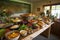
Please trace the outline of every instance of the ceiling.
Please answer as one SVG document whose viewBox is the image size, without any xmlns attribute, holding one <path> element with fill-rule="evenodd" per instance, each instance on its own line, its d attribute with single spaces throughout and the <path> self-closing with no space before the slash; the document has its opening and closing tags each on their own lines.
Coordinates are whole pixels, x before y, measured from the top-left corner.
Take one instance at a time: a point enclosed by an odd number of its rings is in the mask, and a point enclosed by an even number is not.
<svg viewBox="0 0 60 40">
<path fill-rule="evenodd" d="M 42 3 L 50 1 L 57 1 L 55 0 L 9 0 L 12 1 L 23 2 L 33 3 L 36 2 L 34 3 L 42 2 Z"/>
<path fill-rule="evenodd" d="M 56 0 L 11 0 L 11 1 L 24 1 L 24 2 L 32 2 L 33 3 L 33 2 L 43 2 L 44 1 L 46 2 L 46 1 L 56 1 Z M 3 1 L 3 0 L 2 0 Z M 58 1 L 58 0 L 57 0 Z M 59 1 L 60 1 L 60 0 Z"/>
<path fill-rule="evenodd" d="M 46 1 L 53 1 L 53 0 L 22 0 L 22 1 L 32 2 L 32 3 L 34 2 L 37 3 L 37 2 L 46 2 Z M 54 0 L 55 1 L 55 0 Z"/>
<path fill-rule="evenodd" d="M 42 0 L 22 0 L 24 1 L 33 2 L 38 2 Z"/>
<path fill-rule="evenodd" d="M 60 1 L 60 0 L 24 0 L 22 1 L 33 2 L 38 2 L 49 1 Z"/>
<path fill-rule="evenodd" d="M 34 2 L 39 1 L 41 0 L 26 0 L 24 1 L 29 1 Z"/>
</svg>

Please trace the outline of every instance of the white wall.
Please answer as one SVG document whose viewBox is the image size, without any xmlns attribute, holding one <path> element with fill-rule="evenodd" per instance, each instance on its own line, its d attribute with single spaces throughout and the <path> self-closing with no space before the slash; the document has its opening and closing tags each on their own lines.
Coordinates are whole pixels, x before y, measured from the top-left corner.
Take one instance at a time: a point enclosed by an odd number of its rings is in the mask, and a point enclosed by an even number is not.
<svg viewBox="0 0 60 40">
<path fill-rule="evenodd" d="M 33 3 L 33 12 L 32 10 L 33 13 L 39 13 L 43 11 L 43 5 L 53 4 L 60 3 L 60 0 L 42 0 L 43 1 Z M 38 8 L 40 8 L 40 11 L 38 12 L 37 9 Z M 51 3 L 49 2 L 51 1 Z"/>
</svg>

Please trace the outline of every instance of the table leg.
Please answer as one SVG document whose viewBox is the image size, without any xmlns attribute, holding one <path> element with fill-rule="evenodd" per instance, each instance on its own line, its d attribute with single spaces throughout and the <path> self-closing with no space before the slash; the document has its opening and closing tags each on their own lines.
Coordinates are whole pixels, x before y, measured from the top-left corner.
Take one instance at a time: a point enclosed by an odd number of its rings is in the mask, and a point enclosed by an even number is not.
<svg viewBox="0 0 60 40">
<path fill-rule="evenodd" d="M 47 30 L 42 33 L 43 36 L 49 38 L 50 36 L 51 27 L 50 26 Z"/>
</svg>

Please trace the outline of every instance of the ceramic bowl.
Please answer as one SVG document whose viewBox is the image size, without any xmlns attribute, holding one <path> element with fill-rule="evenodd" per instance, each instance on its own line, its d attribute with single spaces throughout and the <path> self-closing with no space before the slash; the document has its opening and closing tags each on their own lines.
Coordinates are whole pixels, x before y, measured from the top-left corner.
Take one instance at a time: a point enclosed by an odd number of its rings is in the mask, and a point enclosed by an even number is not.
<svg viewBox="0 0 60 40">
<path fill-rule="evenodd" d="M 17 31 L 19 34 L 19 31 L 15 30 L 8 32 L 5 34 L 6 38 L 6 39 L 11 40 L 18 40 L 20 36 L 20 34 L 16 37 L 12 38 L 8 38 L 8 35 L 12 33 Z"/>
</svg>

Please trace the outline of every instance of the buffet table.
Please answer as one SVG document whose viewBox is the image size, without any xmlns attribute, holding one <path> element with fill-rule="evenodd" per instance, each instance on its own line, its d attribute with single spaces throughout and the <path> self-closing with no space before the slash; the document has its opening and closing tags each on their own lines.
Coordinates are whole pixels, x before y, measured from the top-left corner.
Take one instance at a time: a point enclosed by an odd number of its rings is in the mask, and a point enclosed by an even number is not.
<svg viewBox="0 0 60 40">
<path fill-rule="evenodd" d="M 30 35 L 29 35 L 26 37 L 18 40 L 31 40 L 36 37 L 40 34 L 44 32 L 45 30 L 49 29 L 47 32 L 49 33 L 45 36 L 48 36 L 49 38 L 50 34 L 51 26 L 54 22 L 50 23 L 49 25 L 45 25 L 45 27 L 44 27 L 41 29 L 40 29 L 34 33 Z"/>
<path fill-rule="evenodd" d="M 0 33 L 2 33 L 0 34 L 1 40 L 5 40 L 6 39 L 6 40 L 33 40 L 33 38 L 37 37 L 38 35 L 42 33 L 45 36 L 49 38 L 50 35 L 51 26 L 54 22 L 52 22 L 52 20 L 48 17 L 45 16 L 44 17 L 41 17 L 35 14 L 24 14 L 24 15 L 21 15 L 21 17 L 8 17 L 8 18 L 3 18 L 0 22 L 2 22 L 0 23 L 0 27 L 1 29 L 0 29 Z M 4 20 L 3 22 L 2 20 Z M 5 34 L 3 35 L 3 34 Z M 1 35 L 2 34 L 2 35 Z M 3 38 L 2 37 L 3 37 Z"/>
</svg>

